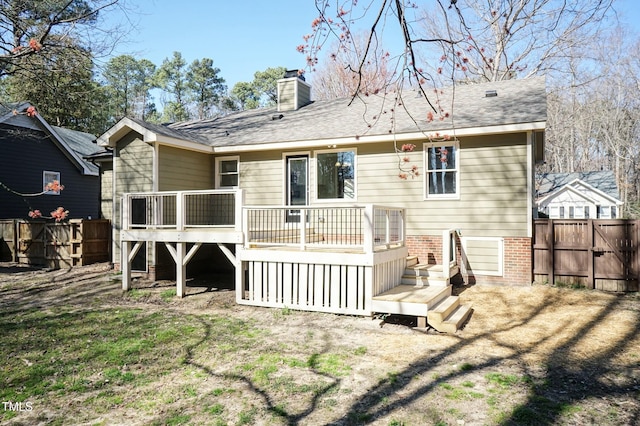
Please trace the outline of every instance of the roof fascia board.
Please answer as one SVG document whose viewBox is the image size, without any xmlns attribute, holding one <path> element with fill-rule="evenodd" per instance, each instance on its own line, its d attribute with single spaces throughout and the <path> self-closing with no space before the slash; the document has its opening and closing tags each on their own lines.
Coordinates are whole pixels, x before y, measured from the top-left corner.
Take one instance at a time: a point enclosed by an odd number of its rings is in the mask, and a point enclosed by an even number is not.
<svg viewBox="0 0 640 426">
<path fill-rule="evenodd" d="M 575 188 L 571 184 L 567 184 L 550 194 L 542 198 L 537 201 L 538 204 L 543 204 L 547 200 L 555 197 L 559 195 L 564 192 L 571 192 L 577 195 L 581 198 L 594 204 L 598 204 L 597 200 L 594 199 L 583 193 Z"/>
<path fill-rule="evenodd" d="M 400 142 L 411 141 L 433 137 L 436 131 L 431 132 L 417 132 L 382 135 L 327 139 L 323 139 L 288 142 L 279 142 L 254 145 L 240 145 L 213 147 L 213 153 L 230 153 L 287 149 L 300 149 L 317 147 L 338 146 L 386 142 Z M 437 133 L 441 135 L 449 134 L 452 138 L 471 136 L 494 134 L 515 133 L 539 130 L 544 130 L 546 126 L 546 121 L 538 122 L 504 125 L 478 127 L 459 129 L 450 129 L 438 130 Z"/>
<path fill-rule="evenodd" d="M 157 143 L 200 152 L 209 153 L 213 152 L 210 146 L 183 139 L 175 138 L 157 133 L 150 130 L 128 118 L 124 117 L 102 135 L 98 139 L 98 146 L 114 148 L 118 140 L 131 131 L 141 134 L 145 143 Z"/>
<path fill-rule="evenodd" d="M 622 201 L 611 196 L 595 187 L 580 179 L 575 179 L 567 185 L 575 186 L 573 185 L 581 185 L 603 197 L 608 200 L 616 204 L 621 205 L 624 203 Z"/>
<path fill-rule="evenodd" d="M 157 139 L 149 142 L 155 142 L 162 145 L 165 145 L 188 150 L 211 154 L 214 152 L 212 147 L 208 145 L 201 144 L 196 142 L 174 138 L 169 137 L 162 135 L 158 135 Z"/>
<path fill-rule="evenodd" d="M 129 131 L 134 131 L 142 135 L 145 141 L 152 140 L 152 141 L 156 139 L 155 133 L 145 128 L 127 117 L 124 117 L 99 137 L 97 141 L 98 146 L 114 148 L 118 140 L 125 136 Z"/>
</svg>

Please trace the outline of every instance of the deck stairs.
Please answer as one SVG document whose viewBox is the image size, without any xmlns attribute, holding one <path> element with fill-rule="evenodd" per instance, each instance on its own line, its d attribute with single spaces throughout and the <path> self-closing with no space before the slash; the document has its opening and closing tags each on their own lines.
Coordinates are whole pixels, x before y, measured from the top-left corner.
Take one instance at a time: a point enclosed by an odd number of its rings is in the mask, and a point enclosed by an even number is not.
<svg viewBox="0 0 640 426">
<path fill-rule="evenodd" d="M 442 265 L 420 264 L 416 256 L 408 256 L 405 270 L 399 285 L 373 298 L 372 307 L 374 312 L 382 312 L 386 313 L 417 316 L 418 320 L 418 328 L 424 328 L 428 324 L 437 331 L 445 333 L 455 333 L 469 317 L 471 313 L 471 306 L 461 305 L 459 296 L 453 296 L 449 277 L 444 275 Z"/>
</svg>

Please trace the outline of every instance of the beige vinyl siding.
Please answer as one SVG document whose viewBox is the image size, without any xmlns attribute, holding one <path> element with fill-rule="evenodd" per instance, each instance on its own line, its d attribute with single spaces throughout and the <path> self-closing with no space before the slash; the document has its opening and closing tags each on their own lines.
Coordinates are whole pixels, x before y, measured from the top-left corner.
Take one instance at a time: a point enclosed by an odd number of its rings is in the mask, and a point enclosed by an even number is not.
<svg viewBox="0 0 640 426">
<path fill-rule="evenodd" d="M 210 189 L 214 188 L 213 171 L 213 158 L 210 154 L 202 153 L 161 145 L 160 144 L 158 160 L 159 164 L 158 171 L 158 190 L 163 191 L 190 190 L 197 190 Z"/>
<path fill-rule="evenodd" d="M 116 208 L 117 216 L 114 221 L 116 231 L 114 237 L 115 247 L 113 251 L 114 260 L 120 262 L 120 239 L 118 231 L 121 227 L 121 202 L 122 194 L 130 192 L 151 192 L 153 189 L 153 148 L 148 144 L 141 140 L 141 135 L 131 132 L 119 141 L 115 150 L 114 160 L 115 162 Z"/>
<path fill-rule="evenodd" d="M 142 141 L 135 132 L 131 132 L 119 142 L 115 152 L 116 170 L 116 191 L 119 197 L 122 193 L 133 192 L 149 192 L 153 190 L 153 175 L 152 171 L 153 159 L 153 148 L 148 144 Z"/>
<path fill-rule="evenodd" d="M 105 162 L 100 163 L 101 183 L 100 210 L 101 218 L 113 220 L 113 163 L 105 161 Z"/>
<path fill-rule="evenodd" d="M 282 205 L 284 202 L 283 188 L 284 182 L 284 163 L 282 152 L 262 152 L 244 153 L 240 156 L 239 175 L 240 188 L 245 189 L 245 204 L 250 205 Z"/>
<path fill-rule="evenodd" d="M 502 239 L 475 239 L 471 238 L 464 241 L 464 255 L 467 261 L 467 266 L 470 272 L 485 274 L 494 274 L 498 275 L 502 273 L 501 257 Z"/>
<path fill-rule="evenodd" d="M 405 207 L 407 211 L 407 235 L 438 235 L 444 228 L 459 228 L 466 236 L 494 236 L 501 237 L 526 236 L 528 232 L 527 153 L 526 133 L 464 138 L 460 140 L 459 164 L 460 170 L 460 199 L 448 200 L 425 199 L 425 186 L 422 141 L 413 142 L 416 146 L 414 152 L 400 154 L 400 160 L 406 155 L 410 160 L 406 165 L 417 165 L 420 177 L 403 180 L 398 177 L 398 156 L 393 153 L 392 143 L 358 146 L 357 180 L 358 194 L 358 203 L 374 203 Z"/>
</svg>

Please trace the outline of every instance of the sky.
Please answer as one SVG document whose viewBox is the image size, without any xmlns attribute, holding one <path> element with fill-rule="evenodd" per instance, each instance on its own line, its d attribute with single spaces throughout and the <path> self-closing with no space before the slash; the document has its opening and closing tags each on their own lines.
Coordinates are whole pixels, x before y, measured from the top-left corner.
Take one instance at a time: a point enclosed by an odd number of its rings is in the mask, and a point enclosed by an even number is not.
<svg viewBox="0 0 640 426">
<path fill-rule="evenodd" d="M 134 29 L 128 36 L 129 42 L 120 44 L 114 54 L 132 54 L 139 59 L 148 59 L 158 66 L 175 51 L 180 51 L 188 64 L 196 59 L 211 58 L 230 90 L 236 82 L 251 82 L 255 72 L 271 67 L 283 66 L 288 69 L 300 69 L 306 66 L 305 55 L 298 53 L 295 47 L 303 43 L 303 36 L 311 32 L 311 23 L 317 15 L 315 0 L 189 0 L 185 1 L 167 0 L 126 0 L 136 10 L 128 15 L 128 19 L 133 22 Z M 614 6 L 620 17 L 631 29 L 640 32 L 640 2 L 636 0 L 615 0 Z M 385 40 L 385 48 L 392 49 L 389 40 Z M 366 4 L 371 0 L 361 0 L 360 4 Z M 417 3 L 430 4 L 431 0 Z M 398 39 L 390 42 L 399 43 Z M 307 78 L 312 81 L 312 75 Z"/>
<path fill-rule="evenodd" d="M 305 56 L 296 50 L 296 46 L 303 43 L 302 37 L 311 32 L 311 23 L 317 15 L 314 0 L 247 0 L 223 1 L 217 0 L 187 1 L 165 0 L 127 0 L 133 5 L 137 5 L 138 12 L 129 15 L 136 28 L 128 37 L 131 41 L 120 46 L 117 53 L 132 53 L 139 59 L 146 58 L 158 66 L 175 51 L 180 51 L 188 64 L 196 59 L 211 58 L 230 89 L 238 81 L 251 82 L 255 72 L 271 67 L 283 66 L 288 69 L 303 69 L 306 63 Z"/>
</svg>

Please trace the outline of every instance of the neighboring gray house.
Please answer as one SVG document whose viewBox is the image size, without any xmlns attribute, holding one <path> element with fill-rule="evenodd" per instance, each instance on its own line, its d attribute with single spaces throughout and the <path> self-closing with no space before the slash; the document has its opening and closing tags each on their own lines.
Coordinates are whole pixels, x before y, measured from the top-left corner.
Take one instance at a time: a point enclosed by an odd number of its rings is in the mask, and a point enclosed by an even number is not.
<svg viewBox="0 0 640 426">
<path fill-rule="evenodd" d="M 30 116 L 26 114 L 27 109 L 33 105 L 27 102 L 0 106 L 0 195 L 0 218 L 27 218 L 30 210 L 40 210 L 44 216 L 61 206 L 69 211 L 69 218 L 99 218 L 99 202 L 100 182 L 98 166 L 82 157 L 101 149 L 96 146 L 94 135 L 53 126 L 48 123 L 38 114 Z M 64 186 L 64 190 L 58 192 L 50 191 L 41 195 L 27 197 L 16 194 L 36 194 L 42 192 L 47 184 L 55 180 Z"/>
<path fill-rule="evenodd" d="M 589 172 L 561 173 L 545 173 L 537 176 L 537 192 L 536 203 L 540 215 L 554 219 L 560 218 L 583 219 L 610 219 L 621 217 L 623 202 L 619 199 L 619 195 L 615 177 L 612 171 L 591 171 Z"/>
</svg>

